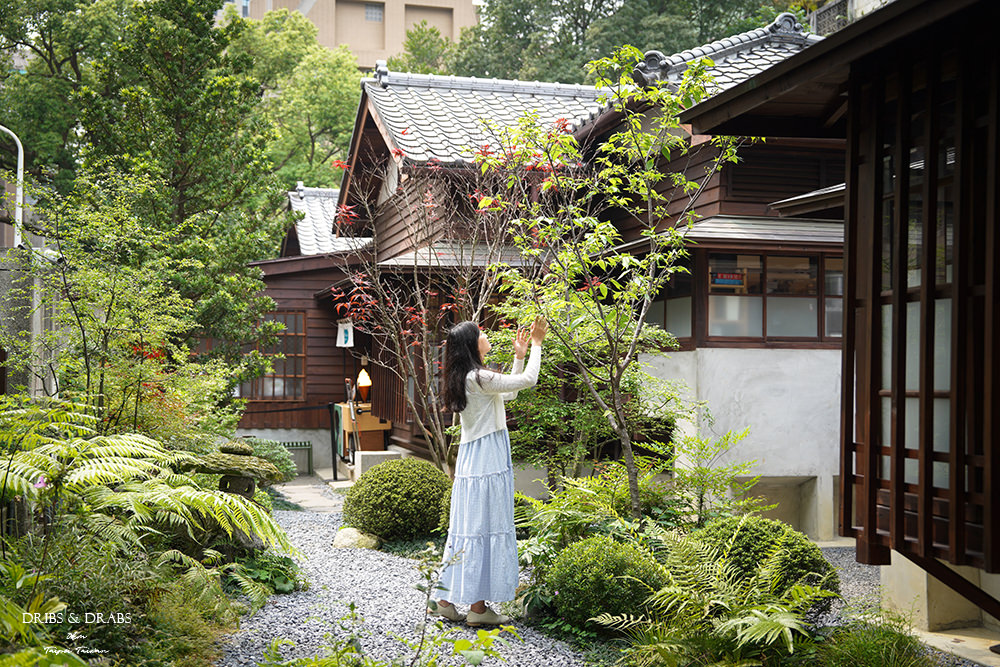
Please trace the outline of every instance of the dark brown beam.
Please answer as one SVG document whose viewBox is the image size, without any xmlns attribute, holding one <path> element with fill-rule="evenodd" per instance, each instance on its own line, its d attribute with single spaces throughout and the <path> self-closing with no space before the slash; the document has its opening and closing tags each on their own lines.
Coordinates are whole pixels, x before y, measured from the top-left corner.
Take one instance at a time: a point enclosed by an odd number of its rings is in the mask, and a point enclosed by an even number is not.
<svg viewBox="0 0 1000 667">
<path fill-rule="evenodd" d="M 933 500 L 934 408 L 935 303 L 937 220 L 937 196 L 938 152 L 937 148 L 939 91 L 938 79 L 939 71 L 936 60 L 928 60 L 926 66 L 926 109 L 924 131 L 921 141 L 924 147 L 924 177 L 921 197 L 922 201 L 923 242 L 921 250 L 920 331 L 919 458 L 919 500 L 917 535 L 920 555 L 925 558 L 933 557 Z"/>
<path fill-rule="evenodd" d="M 845 161 L 846 196 L 845 219 L 853 224 L 845 224 L 844 263 L 843 322 L 844 347 L 842 355 L 840 441 L 840 506 L 838 510 L 838 520 L 839 534 L 846 537 L 854 535 L 854 476 L 856 472 L 853 464 L 856 447 L 854 394 L 856 381 L 857 328 L 857 245 L 859 236 L 857 227 L 859 146 L 861 89 L 857 80 L 852 80 L 848 99 L 854 101 L 849 106 L 847 119 L 848 139 Z"/>
<path fill-rule="evenodd" d="M 890 65 L 896 72 L 899 94 L 896 103 L 896 136 L 890 138 L 895 174 L 893 196 L 891 289 L 892 319 L 890 340 L 891 352 L 891 400 L 890 486 L 891 490 L 890 513 L 891 520 L 890 541 L 893 549 L 902 550 L 905 544 L 904 507 L 905 442 L 906 402 L 905 398 L 906 382 L 908 245 L 909 173 L 910 106 L 911 92 L 910 63 L 893 60 Z M 882 349 L 883 359 L 886 351 Z"/>
<path fill-rule="evenodd" d="M 1000 293 L 1000 235 L 996 230 L 1000 208 L 1000 169 L 998 165 L 1000 150 L 1000 57 L 994 47 L 988 66 L 988 119 L 986 157 L 986 222 L 985 347 L 983 364 L 985 369 L 984 386 L 984 420 L 983 431 L 984 449 L 984 495 L 988 501 L 984 503 L 984 558 L 986 572 L 1000 572 L 1000 513 L 996 494 L 1000 492 L 1000 461 L 996 449 L 1000 403 L 1000 388 L 996 385 L 1000 377 L 1000 354 L 997 349 L 1000 338 L 1000 308 L 997 303 Z"/>
</svg>

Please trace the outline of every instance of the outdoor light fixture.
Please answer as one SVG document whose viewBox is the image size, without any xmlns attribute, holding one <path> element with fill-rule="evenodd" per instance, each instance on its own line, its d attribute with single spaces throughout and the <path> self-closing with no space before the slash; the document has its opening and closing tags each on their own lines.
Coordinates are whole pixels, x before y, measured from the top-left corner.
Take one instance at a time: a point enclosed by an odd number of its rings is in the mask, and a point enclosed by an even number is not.
<svg viewBox="0 0 1000 667">
<path fill-rule="evenodd" d="M 372 385 L 371 378 L 365 369 L 362 369 L 359 374 L 356 385 L 361 397 L 361 402 L 366 402 L 368 397 L 369 391 Z"/>
</svg>

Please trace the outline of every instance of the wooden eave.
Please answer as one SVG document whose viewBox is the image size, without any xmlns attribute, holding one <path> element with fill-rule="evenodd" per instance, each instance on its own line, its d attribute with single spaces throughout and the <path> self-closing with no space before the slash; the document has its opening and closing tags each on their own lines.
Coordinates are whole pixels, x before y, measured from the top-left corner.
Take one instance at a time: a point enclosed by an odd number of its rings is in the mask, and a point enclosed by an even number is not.
<svg viewBox="0 0 1000 667">
<path fill-rule="evenodd" d="M 697 133 L 707 134 L 780 137 L 846 137 L 846 89 L 852 63 L 865 56 L 974 4 L 980 0 L 897 0 L 832 35 L 749 79 L 691 108 L 680 115 L 681 122 L 691 124 Z"/>
<path fill-rule="evenodd" d="M 365 252 L 350 252 L 346 253 L 330 253 L 307 256 L 287 257 L 253 262 L 249 265 L 260 267 L 265 276 L 284 275 L 303 272 L 334 269 L 340 269 L 366 261 L 370 254 Z"/>
</svg>

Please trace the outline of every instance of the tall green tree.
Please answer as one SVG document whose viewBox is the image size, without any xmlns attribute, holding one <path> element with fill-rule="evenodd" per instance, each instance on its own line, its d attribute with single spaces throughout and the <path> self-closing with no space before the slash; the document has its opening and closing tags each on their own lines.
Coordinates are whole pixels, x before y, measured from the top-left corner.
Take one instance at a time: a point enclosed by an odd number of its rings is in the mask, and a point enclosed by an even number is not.
<svg viewBox="0 0 1000 667">
<path fill-rule="evenodd" d="M 261 83 L 263 93 L 260 111 L 276 132 L 266 144 L 266 153 L 280 184 L 286 189 L 293 189 L 299 180 L 312 187 L 335 187 L 339 185 L 342 173 L 340 166 L 347 155 L 360 93 L 360 74 L 355 58 L 346 46 L 328 49 L 318 44 L 316 26 L 301 14 L 284 9 L 269 12 L 259 21 L 242 21 L 231 7 L 227 7 L 225 24 L 241 24 L 245 27 L 230 44 L 228 52 L 234 59 L 245 58 L 252 63 L 251 73 Z"/>
<path fill-rule="evenodd" d="M 388 59 L 388 67 L 393 71 L 408 72 L 424 74 L 447 74 L 449 61 L 452 56 L 453 44 L 451 40 L 443 36 L 438 28 L 429 24 L 425 19 L 407 30 L 403 46 L 403 52 Z"/>
<path fill-rule="evenodd" d="M 54 184 L 63 192 L 70 186 L 76 170 L 83 141 L 78 132 L 78 121 L 83 101 L 77 95 L 82 88 L 92 85 L 94 79 L 92 63 L 108 54 L 112 44 L 119 42 L 134 0 L 19 0 L 0 4 L 0 107 L 4 124 L 18 135 L 24 145 L 26 173 L 43 184 Z M 0 169 L 13 170 L 16 165 L 17 151 L 12 140 L 4 134 L 0 138 Z"/>
<path fill-rule="evenodd" d="M 586 63 L 625 45 L 635 46 L 642 51 L 654 49 L 670 54 L 768 24 L 778 12 L 806 5 L 809 0 L 624 0 L 617 2 L 602 0 L 487 0 L 482 7 L 480 24 L 464 30 L 447 63 L 447 73 L 469 76 L 489 76 L 575 83 L 587 81 Z"/>
<path fill-rule="evenodd" d="M 207 336 L 232 343 L 220 349 L 237 359 L 238 345 L 259 337 L 258 320 L 274 303 L 263 296 L 259 270 L 248 267 L 248 262 L 272 256 L 288 221 L 279 214 L 282 194 L 272 175 L 265 149 L 273 134 L 260 109 L 260 82 L 252 75 L 250 59 L 230 57 L 226 48 L 247 27 L 240 21 L 216 26 L 215 17 L 222 0 L 149 0 L 136 4 L 120 40 L 95 66 L 95 84 L 81 89 L 82 109 L 81 121 L 87 143 L 85 165 L 105 164 L 124 174 L 141 173 L 152 179 L 154 189 L 141 214 L 149 228 L 172 237 L 165 253 L 172 259 L 166 275 L 177 295 L 192 302 L 197 326 L 187 336 Z"/>
</svg>

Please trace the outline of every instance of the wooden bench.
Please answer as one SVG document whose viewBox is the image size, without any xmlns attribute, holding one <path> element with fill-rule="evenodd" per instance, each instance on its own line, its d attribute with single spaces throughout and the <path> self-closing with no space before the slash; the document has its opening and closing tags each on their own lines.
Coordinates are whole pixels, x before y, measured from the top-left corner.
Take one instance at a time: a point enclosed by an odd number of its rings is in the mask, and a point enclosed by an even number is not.
<svg viewBox="0 0 1000 667">
<path fill-rule="evenodd" d="M 313 466 L 312 445 L 312 441 L 295 441 L 291 442 L 285 442 L 281 443 L 290 451 L 305 451 L 307 456 L 307 474 L 312 475 L 314 471 Z"/>
</svg>

